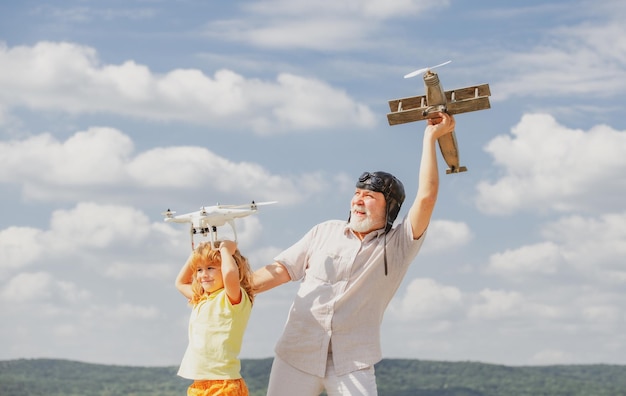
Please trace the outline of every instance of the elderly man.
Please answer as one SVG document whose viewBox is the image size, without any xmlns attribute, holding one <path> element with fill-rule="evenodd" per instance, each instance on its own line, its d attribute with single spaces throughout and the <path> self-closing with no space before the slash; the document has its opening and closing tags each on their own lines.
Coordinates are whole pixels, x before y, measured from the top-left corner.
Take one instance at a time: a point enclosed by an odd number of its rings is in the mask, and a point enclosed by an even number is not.
<svg viewBox="0 0 626 396">
<path fill-rule="evenodd" d="M 268 389 L 268 396 L 319 395 L 324 389 L 328 395 L 377 395 L 374 365 L 382 359 L 380 343 L 380 328 L 384 313 L 421 246 L 436 203 L 439 181 L 436 152 L 437 138 L 454 131 L 455 119 L 446 113 L 438 113 L 436 117 L 428 120 L 424 135 L 417 194 L 407 214 L 395 228 L 394 223 L 405 197 L 404 187 L 398 179 L 386 172 L 363 173 L 357 181 L 348 222 L 340 220 L 332 220 L 316 225 L 300 240 L 277 256 L 274 263 L 257 270 L 253 276 L 253 286 L 257 292 L 262 292 L 289 281 L 301 281 L 282 335 L 277 344 Z"/>
</svg>

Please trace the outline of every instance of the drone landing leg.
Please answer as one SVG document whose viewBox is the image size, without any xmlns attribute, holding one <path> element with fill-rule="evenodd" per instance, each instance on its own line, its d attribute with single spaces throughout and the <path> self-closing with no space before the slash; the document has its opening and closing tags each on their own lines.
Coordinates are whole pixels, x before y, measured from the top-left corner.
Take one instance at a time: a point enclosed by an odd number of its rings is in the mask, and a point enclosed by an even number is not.
<svg viewBox="0 0 626 396">
<path fill-rule="evenodd" d="M 211 248 L 214 250 L 218 250 L 218 247 L 215 246 L 215 243 L 217 239 L 217 227 L 213 226 L 212 225 L 211 232 Z"/>
<path fill-rule="evenodd" d="M 192 252 L 195 248 L 194 239 L 194 235 L 195 231 L 192 223 L 190 230 L 190 234 L 191 246 Z"/>
<path fill-rule="evenodd" d="M 233 231 L 234 237 L 234 242 L 237 242 L 237 235 L 236 228 L 234 223 L 234 219 L 233 221 L 232 219 L 228 221 L 228 222 L 231 227 Z"/>
</svg>

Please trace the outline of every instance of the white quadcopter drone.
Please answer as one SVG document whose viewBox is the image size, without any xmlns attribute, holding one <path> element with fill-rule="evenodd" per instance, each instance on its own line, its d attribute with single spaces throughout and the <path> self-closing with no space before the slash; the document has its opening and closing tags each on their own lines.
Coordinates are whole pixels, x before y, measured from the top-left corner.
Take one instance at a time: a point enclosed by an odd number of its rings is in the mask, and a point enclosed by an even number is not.
<svg viewBox="0 0 626 396">
<path fill-rule="evenodd" d="M 235 243 L 237 240 L 237 235 L 234 219 L 248 216 L 257 212 L 259 206 L 267 205 L 276 203 L 277 201 L 255 203 L 253 200 L 251 204 L 235 205 L 221 205 L 219 204 L 214 206 L 202 207 L 201 210 L 180 215 L 174 216 L 175 212 L 169 209 L 163 213 L 165 222 L 186 223 L 190 223 L 191 248 L 194 249 L 194 234 L 200 234 L 205 237 L 210 234 L 211 240 L 211 248 L 218 249 L 215 245 L 217 238 L 217 227 L 224 226 L 227 222 L 231 227 L 234 233 Z"/>
</svg>

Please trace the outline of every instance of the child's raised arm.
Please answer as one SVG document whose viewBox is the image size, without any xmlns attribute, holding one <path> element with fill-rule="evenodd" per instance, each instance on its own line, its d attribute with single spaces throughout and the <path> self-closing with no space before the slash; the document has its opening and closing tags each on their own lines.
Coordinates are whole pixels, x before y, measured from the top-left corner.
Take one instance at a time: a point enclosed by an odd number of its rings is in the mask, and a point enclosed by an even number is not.
<svg viewBox="0 0 626 396">
<path fill-rule="evenodd" d="M 192 252 L 181 269 L 179 273 L 176 278 L 175 285 L 178 290 L 189 300 L 193 297 L 193 292 L 191 287 L 194 274 L 191 268 L 191 260 L 194 253 Z"/>
<path fill-rule="evenodd" d="M 221 269 L 225 291 L 231 303 L 235 305 L 241 302 L 241 297 L 240 276 L 238 267 L 233 256 L 237 249 L 237 244 L 233 241 L 226 240 L 220 243 L 219 249 L 221 256 Z"/>
</svg>

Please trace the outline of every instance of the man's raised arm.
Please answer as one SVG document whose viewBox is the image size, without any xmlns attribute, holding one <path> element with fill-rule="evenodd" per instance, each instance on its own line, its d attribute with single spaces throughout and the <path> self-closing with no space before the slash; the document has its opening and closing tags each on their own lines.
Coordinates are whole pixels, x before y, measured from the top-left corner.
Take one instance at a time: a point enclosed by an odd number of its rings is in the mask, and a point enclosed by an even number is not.
<svg viewBox="0 0 626 396">
<path fill-rule="evenodd" d="M 418 239 L 422 236 L 429 224 L 435 205 L 437 198 L 439 186 L 439 178 L 436 151 L 436 147 L 437 139 L 442 136 L 453 131 L 455 127 L 455 121 L 453 116 L 446 113 L 438 113 L 438 117 L 428 119 L 428 124 L 424 132 L 422 154 L 420 166 L 418 188 L 415 200 L 409 210 L 408 216 L 412 226 L 414 238 Z"/>
</svg>

